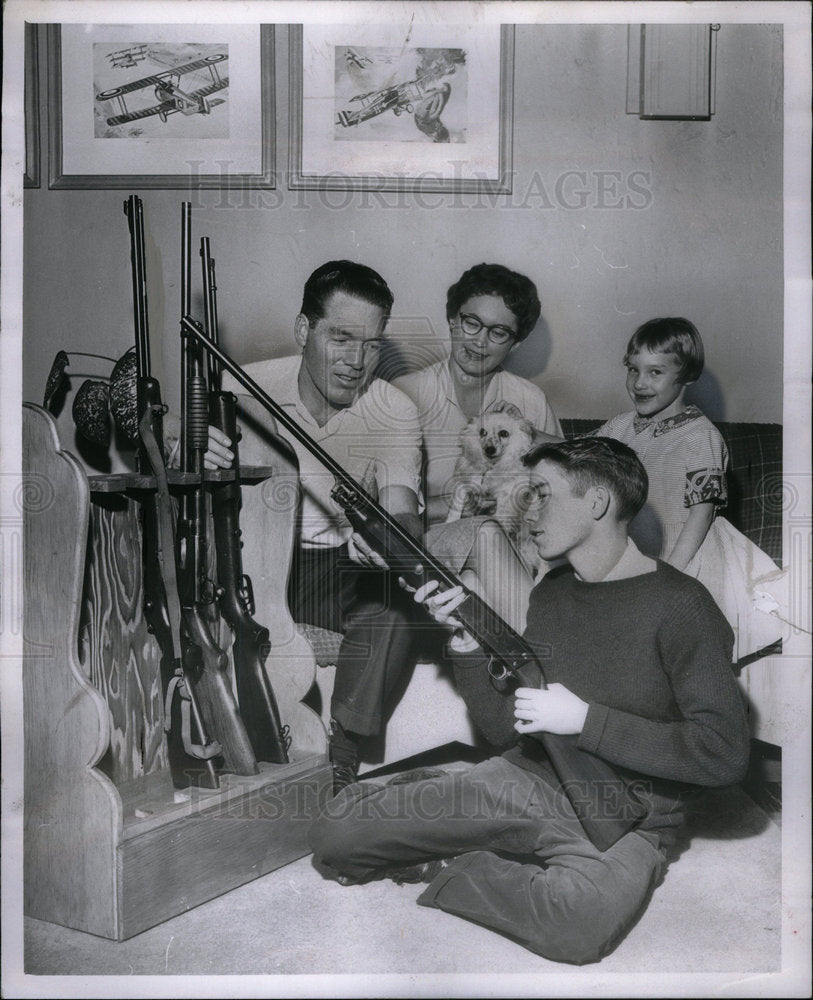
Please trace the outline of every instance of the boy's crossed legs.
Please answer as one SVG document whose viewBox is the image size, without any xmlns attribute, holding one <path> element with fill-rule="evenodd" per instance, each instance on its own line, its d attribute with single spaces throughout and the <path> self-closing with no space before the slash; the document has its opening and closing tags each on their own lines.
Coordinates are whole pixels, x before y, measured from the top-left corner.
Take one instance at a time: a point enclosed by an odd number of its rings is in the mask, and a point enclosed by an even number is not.
<svg viewBox="0 0 813 1000">
<path fill-rule="evenodd" d="M 363 881 L 399 867 L 433 858 L 452 858 L 417 900 L 511 936 L 531 950 L 553 960 L 580 964 L 597 960 L 611 948 L 636 917 L 660 875 L 665 857 L 647 837 L 630 832 L 606 852 L 599 852 L 587 838 L 563 791 L 498 756 L 467 770 L 410 784 L 387 785 L 354 784 L 333 799 L 311 829 L 311 845 L 317 858 L 341 874 Z"/>
</svg>

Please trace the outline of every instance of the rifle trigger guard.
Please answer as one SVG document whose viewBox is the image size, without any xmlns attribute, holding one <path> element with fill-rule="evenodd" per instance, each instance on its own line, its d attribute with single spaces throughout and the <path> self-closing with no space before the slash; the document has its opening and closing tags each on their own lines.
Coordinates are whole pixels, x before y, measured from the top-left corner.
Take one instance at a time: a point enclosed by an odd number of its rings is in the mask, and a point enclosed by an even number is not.
<svg viewBox="0 0 813 1000">
<path fill-rule="evenodd" d="M 176 673 L 168 684 L 165 702 L 164 725 L 165 731 L 169 732 L 171 728 L 171 708 L 174 695 L 176 690 L 181 701 L 181 735 L 185 752 L 191 757 L 202 760 L 208 760 L 222 753 L 222 747 L 216 740 L 212 740 L 205 746 L 193 743 L 191 733 L 191 700 L 186 685 L 186 681 L 182 674 Z"/>
<path fill-rule="evenodd" d="M 250 577 L 244 573 L 240 581 L 239 592 L 239 596 L 245 610 L 248 615 L 253 615 L 255 612 L 255 605 L 253 592 L 253 588 Z"/>
<path fill-rule="evenodd" d="M 489 673 L 495 681 L 505 681 L 510 676 L 510 672 L 506 668 L 504 664 L 500 661 L 495 659 L 493 655 L 490 655 L 487 667 Z"/>
<path fill-rule="evenodd" d="M 510 673 L 502 662 L 496 661 L 493 655 L 490 655 L 487 667 L 488 671 L 491 677 L 494 688 L 499 691 L 505 691 L 508 687 L 508 681 Z"/>
</svg>

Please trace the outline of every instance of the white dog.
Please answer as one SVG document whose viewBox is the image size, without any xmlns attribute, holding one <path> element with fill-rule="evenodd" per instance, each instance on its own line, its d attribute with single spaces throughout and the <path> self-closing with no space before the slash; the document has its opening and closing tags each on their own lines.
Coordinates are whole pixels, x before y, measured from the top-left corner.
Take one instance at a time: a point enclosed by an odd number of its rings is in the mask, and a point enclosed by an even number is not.
<svg viewBox="0 0 813 1000">
<path fill-rule="evenodd" d="M 529 471 L 522 463 L 522 458 L 533 446 L 536 434 L 535 429 L 514 404 L 502 401 L 481 416 L 470 420 L 460 435 L 461 454 L 456 463 L 451 488 L 452 498 L 447 522 L 478 514 L 492 514 L 510 537 L 517 538 L 522 524 L 522 499 L 529 481 Z"/>
</svg>

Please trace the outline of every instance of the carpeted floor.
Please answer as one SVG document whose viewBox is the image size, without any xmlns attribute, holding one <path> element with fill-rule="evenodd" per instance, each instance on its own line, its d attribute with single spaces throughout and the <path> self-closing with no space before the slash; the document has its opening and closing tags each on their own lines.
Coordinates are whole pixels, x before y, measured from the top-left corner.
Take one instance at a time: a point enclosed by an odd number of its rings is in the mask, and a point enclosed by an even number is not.
<svg viewBox="0 0 813 1000">
<path fill-rule="evenodd" d="M 35 920 L 24 920 L 25 971 L 29 977 L 70 977 L 30 980 L 46 992 L 5 995 L 194 996 L 282 995 L 349 996 L 475 996 L 552 995 L 550 989 L 573 990 L 586 974 L 607 985 L 620 975 L 649 983 L 647 995 L 683 995 L 677 985 L 688 975 L 694 984 L 723 973 L 752 979 L 781 969 L 780 924 L 781 831 L 779 825 L 742 788 L 709 792 L 691 818 L 689 847 L 673 862 L 644 915 L 612 953 L 597 965 L 579 968 L 548 962 L 489 930 L 414 904 L 423 887 L 384 881 L 346 888 L 322 878 L 307 857 L 119 944 Z M 172 977 L 168 979 L 133 981 L 132 977 Z M 239 982 L 216 978 L 240 976 Z"/>
</svg>

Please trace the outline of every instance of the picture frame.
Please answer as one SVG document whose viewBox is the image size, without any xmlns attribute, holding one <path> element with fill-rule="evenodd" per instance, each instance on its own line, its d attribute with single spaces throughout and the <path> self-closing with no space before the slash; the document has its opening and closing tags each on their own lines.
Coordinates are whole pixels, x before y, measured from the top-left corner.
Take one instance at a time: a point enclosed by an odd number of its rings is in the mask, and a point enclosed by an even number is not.
<svg viewBox="0 0 813 1000">
<path fill-rule="evenodd" d="M 24 49 L 24 119 L 25 141 L 25 167 L 23 181 L 24 188 L 39 188 L 41 184 L 40 102 L 39 101 L 39 56 L 38 25 L 26 22 L 24 33 L 25 40 Z"/>
<path fill-rule="evenodd" d="M 512 182 L 513 82 L 514 30 L 511 24 L 380 24 L 292 24 L 289 29 L 289 189 L 511 193 Z"/>
<path fill-rule="evenodd" d="M 274 26 L 255 24 L 175 24 L 111 25 L 56 24 L 48 26 L 49 188 L 275 188 Z"/>
</svg>

